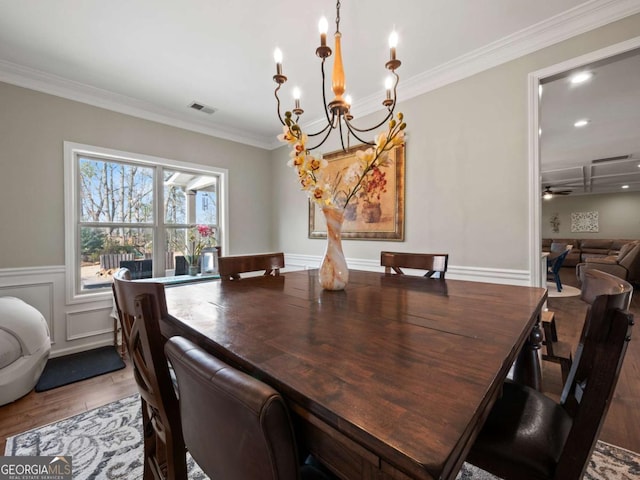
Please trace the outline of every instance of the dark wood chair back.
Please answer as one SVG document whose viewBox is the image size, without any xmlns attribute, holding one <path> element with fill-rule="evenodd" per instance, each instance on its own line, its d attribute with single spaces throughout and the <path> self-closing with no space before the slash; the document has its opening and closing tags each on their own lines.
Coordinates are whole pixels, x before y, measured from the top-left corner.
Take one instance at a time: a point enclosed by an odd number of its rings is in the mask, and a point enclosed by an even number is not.
<svg viewBox="0 0 640 480">
<path fill-rule="evenodd" d="M 298 456 L 294 433 L 287 406 L 281 395 L 268 385 L 230 366 L 183 337 L 174 336 L 165 344 L 165 351 L 176 373 L 180 399 L 180 409 L 185 440 L 190 453 L 205 473 L 212 479 L 236 480 L 257 479 L 270 480 L 325 479 L 320 471 L 310 466 L 299 468 Z"/>
<path fill-rule="evenodd" d="M 468 457 L 470 462 L 505 479 L 523 479 L 578 480 L 582 478 L 596 443 L 615 389 L 631 334 L 633 315 L 617 307 L 626 302 L 625 296 L 630 294 L 630 285 L 618 279 L 621 283 L 614 293 L 604 293 L 595 297 L 586 315 L 582 336 L 583 349 L 572 365 L 572 373 L 566 384 L 566 397 L 558 404 L 543 394 L 530 388 L 510 383 L 505 384 L 502 397 L 495 404 Z M 611 288 L 609 274 L 597 272 L 602 289 Z"/>
<path fill-rule="evenodd" d="M 274 253 L 250 255 L 238 256 L 228 256 L 219 258 L 219 273 L 223 281 L 232 280 L 237 280 L 241 278 L 240 274 L 250 272 L 260 271 L 264 270 L 264 276 L 269 275 L 278 276 L 280 269 L 285 267 L 283 252 Z"/>
<path fill-rule="evenodd" d="M 159 480 L 187 480 L 186 453 L 179 413 L 178 402 L 163 348 L 164 344 L 160 329 L 159 318 L 168 315 L 164 289 L 164 284 L 148 282 L 133 282 L 129 271 L 123 268 L 117 271 L 114 277 L 113 289 L 116 306 L 122 326 L 123 340 L 126 344 L 134 369 L 134 375 L 142 402 L 144 445 L 144 478 Z"/>
<path fill-rule="evenodd" d="M 575 375 L 566 382 L 570 388 L 564 406 L 573 418 L 573 424 L 567 438 L 555 472 L 555 479 L 582 478 L 594 448 L 613 396 L 631 334 L 634 315 L 616 308 L 607 308 L 609 300 L 606 295 L 596 298 L 590 310 L 587 321 L 589 325 L 585 334 L 584 349 L 580 359 L 576 358 L 574 362 L 577 367 Z"/>
<path fill-rule="evenodd" d="M 589 270 L 584 272 L 584 278 L 581 290 L 581 299 L 589 304 L 584 324 L 571 366 L 561 394 L 561 403 L 566 403 L 569 398 L 570 393 L 574 385 L 577 372 L 584 352 L 586 339 L 590 328 L 590 319 L 592 315 L 602 315 L 601 311 L 592 313 L 595 305 L 599 310 L 617 308 L 625 311 L 629 307 L 633 290 L 631 284 L 613 275 L 597 270 Z M 607 300 L 602 306 L 603 298 Z M 597 299 L 601 299 L 596 306 Z"/>
<path fill-rule="evenodd" d="M 432 277 L 438 272 L 440 279 L 444 279 L 448 264 L 448 254 L 405 253 L 403 252 L 395 252 L 381 251 L 381 265 L 385 267 L 385 274 L 391 274 L 393 270 L 396 274 L 405 274 L 400 268 L 408 268 L 422 270 L 427 270 L 425 277 Z"/>
</svg>

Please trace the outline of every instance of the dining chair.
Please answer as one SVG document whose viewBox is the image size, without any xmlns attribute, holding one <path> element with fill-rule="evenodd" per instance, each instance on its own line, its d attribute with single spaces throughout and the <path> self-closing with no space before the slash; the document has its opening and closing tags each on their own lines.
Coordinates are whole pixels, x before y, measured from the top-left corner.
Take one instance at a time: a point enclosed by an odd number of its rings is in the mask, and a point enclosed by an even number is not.
<svg viewBox="0 0 640 480">
<path fill-rule="evenodd" d="M 619 293 L 596 295 L 587 312 L 581 338 L 583 347 L 580 356 L 576 355 L 571 374 L 565 386 L 566 392 L 558 404 L 542 393 L 525 386 L 509 382 L 504 383 L 502 394 L 493 407 L 467 458 L 469 462 L 506 480 L 523 479 L 577 480 L 582 479 L 612 398 L 631 334 L 634 315 L 619 308 L 621 298 Z M 631 286 L 623 282 L 621 286 L 625 291 Z"/>
<path fill-rule="evenodd" d="M 407 268 L 423 270 L 427 270 L 424 276 L 430 278 L 439 273 L 438 278 L 444 279 L 448 264 L 448 254 L 437 254 L 415 253 L 395 252 L 381 251 L 381 265 L 385 267 L 385 274 L 391 274 L 393 272 L 401 275 L 405 273 L 400 268 Z"/>
<path fill-rule="evenodd" d="M 113 292 L 125 342 L 134 368 L 134 374 L 141 400 L 142 408 L 144 443 L 144 480 L 187 480 L 186 452 L 180 420 L 178 401 L 163 348 L 163 339 L 160 331 L 159 318 L 168 315 L 163 284 L 150 282 L 132 282 L 128 269 L 122 268 L 114 274 Z"/>
<path fill-rule="evenodd" d="M 551 256 L 547 257 L 547 277 L 553 280 L 556 285 L 557 291 L 560 292 L 562 291 L 562 286 L 560 274 L 560 270 L 565 259 L 569 253 L 572 248 L 568 247 L 564 250 L 565 251 L 554 257 Z"/>
<path fill-rule="evenodd" d="M 175 266 L 174 275 L 176 276 L 187 275 L 189 268 L 189 264 L 184 256 L 179 255 L 174 258 Z M 198 272 L 200 269 L 201 262 L 199 257 L 198 260 Z"/>
<path fill-rule="evenodd" d="M 237 256 L 225 256 L 219 258 L 219 272 L 222 280 L 224 281 L 241 279 L 240 273 L 254 272 L 264 270 L 264 276 L 279 276 L 281 268 L 285 268 L 284 255 L 281 251 L 276 253 L 261 254 Z"/>
<path fill-rule="evenodd" d="M 630 304 L 632 291 L 631 285 L 610 274 L 596 270 L 592 270 L 587 272 L 581 287 L 581 300 L 590 305 L 599 295 L 608 295 L 610 307 L 615 307 L 624 310 L 628 309 Z M 545 351 L 542 356 L 543 360 L 560 364 L 563 384 L 566 385 L 574 362 L 572 352 L 574 346 L 568 342 L 558 340 L 555 324 L 555 320 L 549 321 L 542 321 L 543 326 Z M 582 350 L 583 338 L 581 337 L 576 349 L 576 355 L 580 355 Z"/>
<path fill-rule="evenodd" d="M 180 398 L 180 411 L 185 441 L 191 455 L 206 475 L 213 479 L 236 480 L 256 479 L 269 480 L 321 480 L 329 477 L 318 468 L 310 464 L 300 465 L 294 431 L 286 403 L 280 394 L 268 385 L 234 368 L 206 352 L 186 338 L 174 336 L 165 344 L 165 352 L 175 370 Z"/>
</svg>

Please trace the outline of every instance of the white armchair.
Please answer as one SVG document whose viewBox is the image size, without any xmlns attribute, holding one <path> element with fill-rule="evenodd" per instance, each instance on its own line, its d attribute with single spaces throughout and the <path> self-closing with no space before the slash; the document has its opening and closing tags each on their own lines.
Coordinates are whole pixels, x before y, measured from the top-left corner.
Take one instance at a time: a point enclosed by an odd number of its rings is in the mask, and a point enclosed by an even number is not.
<svg viewBox="0 0 640 480">
<path fill-rule="evenodd" d="M 11 402 L 29 393 L 35 386 L 44 368 L 50 353 L 50 345 L 49 331 L 46 321 L 40 312 L 20 299 L 6 296 L 0 298 L 0 406 Z"/>
</svg>

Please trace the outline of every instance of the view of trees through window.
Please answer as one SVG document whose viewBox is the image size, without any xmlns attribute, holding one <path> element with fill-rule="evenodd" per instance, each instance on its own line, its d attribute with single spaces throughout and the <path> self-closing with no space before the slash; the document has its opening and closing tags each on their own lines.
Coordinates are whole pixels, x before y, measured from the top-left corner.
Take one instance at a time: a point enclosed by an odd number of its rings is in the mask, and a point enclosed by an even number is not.
<svg viewBox="0 0 640 480">
<path fill-rule="evenodd" d="M 82 156 L 78 156 L 78 219 L 80 250 L 80 290 L 109 287 L 113 273 L 122 266 L 127 266 L 138 277 L 151 277 L 153 258 L 162 262 L 155 275 L 171 275 L 175 273 L 175 256 L 188 253 L 180 250 L 178 240 L 186 238 L 189 228 L 196 224 L 206 224 L 217 230 L 218 214 L 218 176 L 166 169 L 161 166 L 153 166 Z M 160 222 L 155 219 L 155 202 L 161 202 L 162 206 Z M 158 239 L 162 239 L 162 254 L 154 256 L 154 245 L 158 246 Z M 156 175 L 162 179 L 163 188 L 156 192 Z"/>
</svg>

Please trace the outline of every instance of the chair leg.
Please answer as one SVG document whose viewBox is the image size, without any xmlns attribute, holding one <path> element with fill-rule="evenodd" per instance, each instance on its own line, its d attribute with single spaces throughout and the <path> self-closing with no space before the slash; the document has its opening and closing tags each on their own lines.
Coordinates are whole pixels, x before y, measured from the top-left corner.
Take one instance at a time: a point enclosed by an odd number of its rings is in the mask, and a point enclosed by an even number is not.
<svg viewBox="0 0 640 480">
<path fill-rule="evenodd" d="M 554 274 L 555 284 L 556 282 L 557 291 L 560 292 L 562 291 L 562 286 L 559 273 L 555 273 L 557 274 Z"/>
</svg>

